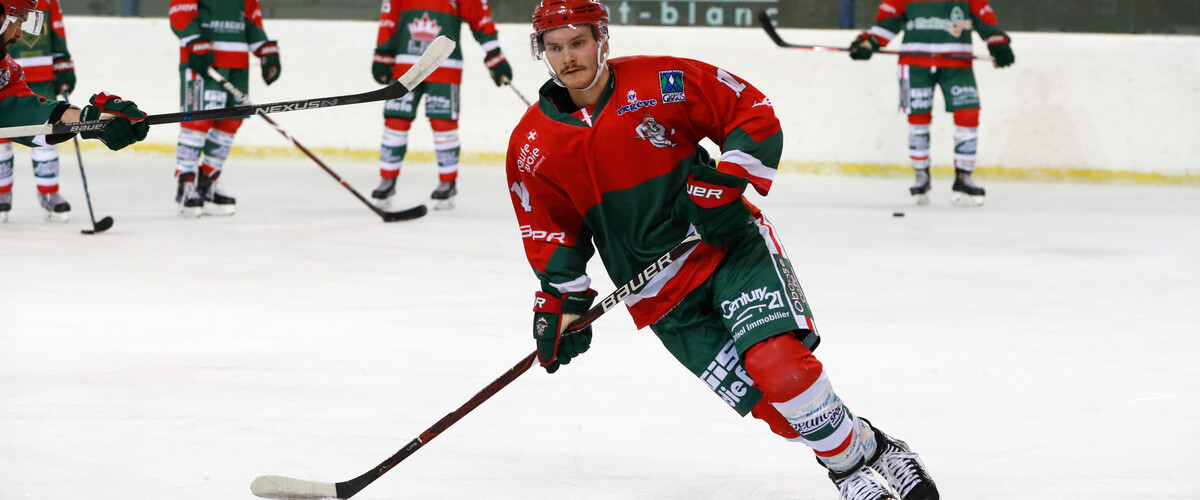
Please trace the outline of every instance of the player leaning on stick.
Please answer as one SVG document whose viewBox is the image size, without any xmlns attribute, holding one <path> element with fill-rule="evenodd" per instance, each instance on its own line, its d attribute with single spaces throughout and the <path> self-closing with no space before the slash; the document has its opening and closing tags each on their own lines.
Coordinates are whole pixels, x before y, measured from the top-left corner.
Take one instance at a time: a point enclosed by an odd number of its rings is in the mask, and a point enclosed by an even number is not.
<svg viewBox="0 0 1200 500">
<path fill-rule="evenodd" d="M 243 93 L 248 93 L 249 77 L 249 52 L 260 58 L 263 81 L 269 85 L 279 78 L 281 70 L 278 44 L 266 37 L 259 0 L 171 0 L 169 12 L 171 27 L 180 40 L 181 104 L 183 111 L 217 109 L 235 106 L 239 103 L 218 83 L 207 77 L 208 67 L 213 67 Z M 182 121 L 178 142 L 175 174 L 178 181 L 176 198 L 182 216 L 195 217 L 202 214 L 227 215 L 234 213 L 237 200 L 223 191 L 218 181 L 238 130 L 243 122 L 242 117 L 217 120 Z"/>
<path fill-rule="evenodd" d="M 81 110 L 61 101 L 55 101 L 34 93 L 26 81 L 26 73 L 9 52 L 26 34 L 33 37 L 42 36 L 46 23 L 46 10 L 39 10 L 38 0 L 0 0 L 3 16 L 0 28 L 0 119 L 0 126 L 11 126 L 64 123 L 99 119 L 102 113 L 112 114 L 115 118 L 99 132 L 82 132 L 84 139 L 98 138 L 111 149 L 117 150 L 146 137 L 149 126 L 140 121 L 147 116 L 133 103 L 103 92 L 91 97 L 90 104 Z M 12 165 L 11 146 L 5 160 L 0 150 L 0 221 L 5 221 L 12 206 Z M 35 148 L 44 148 L 70 139 L 72 134 L 14 138 L 15 142 Z M 64 210 L 55 211 L 58 203 L 46 207 L 46 195 L 57 192 L 57 182 L 51 193 L 43 192 L 43 185 L 38 183 L 43 207 L 53 216 L 65 221 Z M 64 87 L 69 88 L 74 82 L 73 76 L 62 81 Z M 48 95 L 52 96 L 58 93 L 51 91 Z M 35 162 L 35 176 L 38 167 Z"/>
<path fill-rule="evenodd" d="M 445 35 L 456 42 L 460 41 L 461 26 L 465 22 L 485 53 L 484 63 L 497 87 L 512 78 L 512 70 L 501 51 L 488 0 L 383 0 L 379 28 L 372 68 L 373 76 L 378 83 L 385 84 L 403 75 L 438 35 Z M 437 209 L 453 209 L 460 152 L 458 129 L 460 84 L 462 77 L 463 64 L 460 44 L 439 68 L 403 98 L 387 101 L 384 110 L 384 130 L 381 141 L 380 156 L 381 184 L 371 193 L 381 206 L 388 206 L 407 150 L 408 133 L 415 118 L 417 106 L 424 97 L 424 109 L 433 131 L 439 183 L 431 195 Z"/>
<path fill-rule="evenodd" d="M 947 110 L 953 112 L 956 125 L 954 159 L 956 175 L 952 190 L 954 203 L 970 205 L 982 204 L 986 191 L 973 182 L 977 144 L 980 102 L 971 59 L 902 55 L 899 60 L 900 108 L 908 115 L 910 156 L 916 175 L 916 183 L 909 189 L 920 205 L 927 203 L 930 186 L 930 130 L 935 85 L 941 87 Z M 850 56 L 857 60 L 869 59 L 874 52 L 885 46 L 903 29 L 904 35 L 900 51 L 969 55 L 972 51 L 972 29 L 977 30 L 985 41 L 997 67 L 1006 67 L 1014 62 L 1009 37 L 998 28 L 995 14 L 987 0 L 883 0 L 878 10 L 876 24 L 856 38 L 850 46 Z"/>
<path fill-rule="evenodd" d="M 563 336 L 564 327 L 590 306 L 595 296 L 585 265 L 597 250 L 613 282 L 625 283 L 695 229 L 704 241 L 624 301 L 639 328 L 649 325 L 669 352 L 735 410 L 764 420 L 776 434 L 811 447 L 845 499 L 890 499 L 893 488 L 906 500 L 937 499 L 937 489 L 915 453 L 848 411 L 812 351 L 820 341 L 808 303 L 772 223 L 742 196 L 748 184 L 764 196 L 771 186 L 783 146 L 782 133 L 770 100 L 744 80 L 720 68 L 694 60 L 662 56 L 623 57 L 608 61 L 607 9 L 595 0 L 543 0 L 533 15 L 533 52 L 545 63 L 553 78 L 541 87 L 539 104 L 530 108 L 513 131 L 507 154 L 507 179 L 528 259 L 542 285 L 536 296 L 533 328 L 540 362 L 551 374 L 590 346 L 591 330 Z M 698 142 L 706 137 L 721 147 L 720 159 L 712 160 Z"/>
</svg>

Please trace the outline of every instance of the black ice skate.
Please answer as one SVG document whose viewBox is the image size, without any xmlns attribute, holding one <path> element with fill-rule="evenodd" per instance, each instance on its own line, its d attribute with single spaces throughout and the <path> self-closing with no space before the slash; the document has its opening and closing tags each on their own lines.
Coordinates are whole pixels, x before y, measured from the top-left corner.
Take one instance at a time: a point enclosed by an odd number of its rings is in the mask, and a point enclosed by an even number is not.
<svg viewBox="0 0 1200 500">
<path fill-rule="evenodd" d="M 45 217 L 47 221 L 56 222 L 67 222 L 69 219 L 69 213 L 71 209 L 70 204 L 57 193 L 39 194 L 39 202 L 45 213 Z"/>
<path fill-rule="evenodd" d="M 899 500 L 890 490 L 885 479 L 877 472 L 869 467 L 861 466 L 843 474 L 836 474 L 830 470 L 829 477 L 839 489 L 839 500 Z"/>
<path fill-rule="evenodd" d="M 872 427 L 875 433 L 877 446 L 880 451 L 874 462 L 869 465 L 881 474 L 890 486 L 898 492 L 903 500 L 939 500 L 939 494 L 936 485 L 926 470 L 917 453 L 911 451 L 905 442 L 891 437 Z"/>
<path fill-rule="evenodd" d="M 11 204 L 12 196 L 11 192 L 7 192 L 3 193 L 0 193 L 0 222 L 6 222 L 8 218 L 9 211 L 11 210 Z"/>
<path fill-rule="evenodd" d="M 179 203 L 179 212 L 182 217 L 199 217 L 203 212 L 204 203 L 196 188 L 196 174 L 193 172 L 183 173 L 178 175 L 178 184 L 176 196 L 176 202 Z"/>
<path fill-rule="evenodd" d="M 983 204 L 985 195 L 985 189 L 977 185 L 973 181 L 971 171 L 956 169 L 956 177 L 952 189 L 953 193 L 951 199 L 954 204 L 964 206 L 979 206 Z"/>
<path fill-rule="evenodd" d="M 929 168 L 914 169 L 916 177 L 915 184 L 909 187 L 910 193 L 914 198 L 918 205 L 926 205 L 930 202 L 928 194 L 931 188 L 931 178 Z"/>
<path fill-rule="evenodd" d="M 447 182 L 440 182 L 438 186 L 431 195 L 431 199 L 435 201 L 434 210 L 447 210 L 455 208 L 455 197 L 457 193 L 456 186 L 456 180 Z"/>
<path fill-rule="evenodd" d="M 218 180 L 221 173 L 217 172 L 212 177 L 201 173 L 196 186 L 196 192 L 203 201 L 203 206 L 202 213 L 209 215 L 231 215 L 235 213 L 236 207 L 236 199 L 230 196 L 222 190 L 221 186 Z"/>
<path fill-rule="evenodd" d="M 383 177 L 380 184 L 371 194 L 371 197 L 376 200 L 376 206 L 382 209 L 390 208 L 390 198 L 394 195 L 397 177 L 389 178 Z"/>
</svg>

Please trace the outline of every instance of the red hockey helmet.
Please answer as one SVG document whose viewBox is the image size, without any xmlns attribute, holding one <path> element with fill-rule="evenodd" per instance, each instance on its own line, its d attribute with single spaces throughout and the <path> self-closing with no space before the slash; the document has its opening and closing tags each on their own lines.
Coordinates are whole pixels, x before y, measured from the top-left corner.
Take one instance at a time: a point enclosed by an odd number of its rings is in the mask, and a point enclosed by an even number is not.
<svg viewBox="0 0 1200 500">
<path fill-rule="evenodd" d="M 563 85 L 544 56 L 545 48 L 543 36 L 547 31 L 567 26 L 589 26 L 598 44 L 597 53 L 598 67 L 603 67 L 607 58 L 608 24 L 609 18 L 608 9 L 597 0 L 541 0 L 532 16 L 533 32 L 530 37 L 531 41 L 531 50 L 533 57 L 544 61 L 552 77 L 557 84 Z M 601 71 L 598 70 L 595 79 L 599 79 Z"/>
<path fill-rule="evenodd" d="M 3 8 L 4 14 L 3 24 L 0 27 L 0 32 L 6 31 L 13 22 L 19 24 L 22 30 L 34 36 L 40 35 L 44 22 L 44 12 L 38 10 L 38 0 L 0 0 L 0 4 Z"/>
</svg>

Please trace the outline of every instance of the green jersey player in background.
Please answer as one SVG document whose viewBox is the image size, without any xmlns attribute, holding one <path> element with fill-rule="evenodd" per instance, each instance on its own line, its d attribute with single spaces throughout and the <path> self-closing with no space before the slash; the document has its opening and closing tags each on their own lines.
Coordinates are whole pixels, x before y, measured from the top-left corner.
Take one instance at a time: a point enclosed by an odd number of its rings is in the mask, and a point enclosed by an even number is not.
<svg viewBox="0 0 1200 500">
<path fill-rule="evenodd" d="M 1009 37 L 998 28 L 995 14 L 987 0 L 884 0 L 879 6 L 876 24 L 856 38 L 850 46 L 850 56 L 857 60 L 865 60 L 904 31 L 900 51 L 922 53 L 929 55 L 901 55 L 899 61 L 900 109 L 908 115 L 910 156 L 917 180 L 909 190 L 919 204 L 927 204 L 930 187 L 930 131 L 935 86 L 941 87 L 947 111 L 952 112 L 956 126 L 954 151 L 955 181 L 952 187 L 952 202 L 964 205 L 981 205 L 986 191 L 972 181 L 977 147 L 980 101 L 971 59 L 943 57 L 947 55 L 969 56 L 972 52 L 972 32 L 976 29 L 985 41 L 997 67 L 1007 67 L 1014 62 Z"/>
</svg>

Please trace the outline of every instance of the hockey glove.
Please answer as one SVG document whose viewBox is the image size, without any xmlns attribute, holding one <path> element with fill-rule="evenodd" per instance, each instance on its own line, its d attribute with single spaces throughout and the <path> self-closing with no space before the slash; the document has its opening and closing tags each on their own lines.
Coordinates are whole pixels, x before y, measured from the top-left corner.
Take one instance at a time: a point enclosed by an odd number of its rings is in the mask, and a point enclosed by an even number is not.
<svg viewBox="0 0 1200 500">
<path fill-rule="evenodd" d="M 262 77 L 265 84 L 269 85 L 276 81 L 280 76 L 281 72 L 281 65 L 278 46 L 276 41 L 266 41 L 256 50 L 256 55 L 260 58 Z"/>
<path fill-rule="evenodd" d="M 76 77 L 73 62 L 69 59 L 64 59 L 53 62 L 53 72 L 55 89 L 61 94 L 65 93 L 69 94 L 74 91 L 76 84 Z"/>
<path fill-rule="evenodd" d="M 80 134 L 83 139 L 98 139 L 110 149 L 115 151 L 123 148 L 146 137 L 149 129 L 148 125 L 143 121 L 147 115 L 136 107 L 135 102 L 122 100 L 120 97 L 102 92 L 91 97 L 90 104 L 81 110 L 81 121 L 88 121 L 99 120 L 102 114 L 116 115 L 104 128 L 98 131 L 85 131 Z"/>
<path fill-rule="evenodd" d="M 877 37 L 867 32 L 862 32 L 856 38 L 849 47 L 850 57 L 855 60 L 866 60 L 870 59 L 874 52 L 878 51 L 881 45 Z"/>
<path fill-rule="evenodd" d="M 215 56 L 212 50 L 212 45 L 208 40 L 197 39 L 186 45 L 187 56 L 186 67 L 191 70 L 194 74 L 200 76 L 207 75 L 208 68 L 213 65 Z"/>
<path fill-rule="evenodd" d="M 741 198 L 748 183 L 748 179 L 720 172 L 713 168 L 705 165 L 694 165 L 688 179 L 685 190 L 679 201 L 682 211 L 690 222 L 695 226 L 703 242 L 721 248 L 741 239 L 756 229 L 749 209 Z"/>
<path fill-rule="evenodd" d="M 570 364 L 571 359 L 589 350 L 592 334 L 590 325 L 579 331 L 564 335 L 563 333 L 570 324 L 589 309 L 598 293 L 590 289 L 584 292 L 567 293 L 560 299 L 550 294 L 540 291 L 536 293 L 534 311 L 533 332 L 537 347 L 538 360 L 548 373 L 555 373 L 560 365 Z"/>
<path fill-rule="evenodd" d="M 988 49 L 994 60 L 995 67 L 1001 68 L 1009 66 L 1015 62 L 1015 58 L 1010 45 L 1011 39 L 1002 32 L 991 36 L 987 39 Z"/>
<path fill-rule="evenodd" d="M 392 80 L 395 63 L 395 56 L 376 52 L 374 56 L 372 67 L 372 72 L 375 82 L 386 85 Z"/>
<path fill-rule="evenodd" d="M 499 48 L 488 52 L 485 56 L 485 63 L 496 86 L 500 86 L 512 79 L 512 70 L 509 64 Z"/>
</svg>

